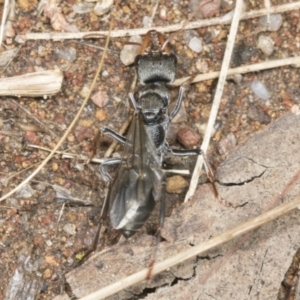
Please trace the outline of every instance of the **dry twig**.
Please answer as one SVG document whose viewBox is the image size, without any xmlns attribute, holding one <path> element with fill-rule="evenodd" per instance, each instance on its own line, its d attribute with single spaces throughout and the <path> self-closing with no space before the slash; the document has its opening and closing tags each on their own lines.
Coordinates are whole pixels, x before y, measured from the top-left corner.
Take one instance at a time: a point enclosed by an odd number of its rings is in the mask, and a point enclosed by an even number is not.
<svg viewBox="0 0 300 300">
<path fill-rule="evenodd" d="M 291 57 L 287 58 L 268 61 L 263 62 L 255 64 L 242 66 L 236 68 L 228 69 L 227 75 L 242 74 L 275 68 L 290 65 L 299 65 L 300 63 L 300 56 L 296 56 L 298 57 Z M 216 72 L 212 72 L 198 75 L 193 77 L 193 79 L 191 83 L 194 83 L 212 79 L 218 78 L 220 74 L 220 71 L 214 71 Z M 174 81 L 173 86 L 180 86 L 185 82 L 190 79 L 190 75 L 189 77 L 179 78 L 178 79 Z"/>
<path fill-rule="evenodd" d="M 19 40 L 25 41 L 27 40 L 52 39 L 57 40 L 72 39 L 93 38 L 91 37 L 98 38 L 105 37 L 108 35 L 108 31 L 95 31 L 93 32 L 83 32 L 73 33 L 61 32 L 39 33 L 28 33 L 19 37 Z M 111 32 L 111 37 L 123 37 L 137 35 L 144 35 L 150 30 L 156 30 L 163 33 L 172 32 L 182 29 L 182 24 L 173 24 L 175 25 L 164 26 L 160 26 L 148 28 L 127 29 L 121 30 L 115 30 Z M 282 5 L 274 6 L 269 9 L 265 8 L 258 10 L 243 13 L 240 19 L 243 20 L 255 18 L 263 16 L 268 14 L 275 13 L 282 13 L 288 11 L 300 9 L 300 1 L 295 2 Z M 224 16 L 209 19 L 205 19 L 192 22 L 189 22 L 184 25 L 184 30 L 192 29 L 211 26 L 218 25 L 226 24 L 230 24 L 232 20 L 232 14 L 228 14 Z"/>
<path fill-rule="evenodd" d="M 238 28 L 242 8 L 243 0 L 237 0 L 233 18 L 227 43 L 223 61 L 220 73 L 218 84 L 216 89 L 216 93 L 214 98 L 210 115 L 207 127 L 201 147 L 202 151 L 203 150 L 205 154 L 208 148 L 214 125 L 217 115 L 224 87 L 233 49 L 236 35 Z M 193 196 L 196 189 L 198 183 L 198 179 L 203 165 L 203 156 L 198 156 L 197 162 L 190 182 L 190 186 L 185 198 L 185 202 L 189 200 Z"/>
<path fill-rule="evenodd" d="M 7 17 L 9 13 L 9 4 L 10 0 L 5 0 L 3 12 L 2 16 L 0 32 L 0 45 L 2 44 L 3 40 L 5 27 L 5 23 L 7 19 Z"/>
</svg>

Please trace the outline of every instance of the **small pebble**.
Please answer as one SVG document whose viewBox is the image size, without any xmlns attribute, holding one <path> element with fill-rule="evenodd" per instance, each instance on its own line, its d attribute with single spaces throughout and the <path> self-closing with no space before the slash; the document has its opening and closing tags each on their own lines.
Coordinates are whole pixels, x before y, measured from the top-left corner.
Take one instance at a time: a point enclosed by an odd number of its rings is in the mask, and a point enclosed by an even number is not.
<svg viewBox="0 0 300 300">
<path fill-rule="evenodd" d="M 123 64 L 127 66 L 135 62 L 135 57 L 140 53 L 142 42 L 142 37 L 140 36 L 132 36 L 129 40 L 129 42 L 132 42 L 140 44 L 141 45 L 124 45 L 123 49 L 122 49 L 120 54 L 120 58 Z"/>
<path fill-rule="evenodd" d="M 106 91 L 99 90 L 98 92 L 94 94 L 91 98 L 94 104 L 101 108 L 105 106 L 109 103 L 109 98 L 106 92 Z"/>
<path fill-rule="evenodd" d="M 152 18 L 148 16 L 144 16 L 142 22 L 144 26 L 145 27 L 147 28 L 148 26 L 148 28 L 152 26 Z"/>
<path fill-rule="evenodd" d="M 112 8 L 114 0 L 101 0 L 99 1 L 98 1 L 94 9 L 94 13 L 99 16 L 101 16 L 106 13 Z"/>
<path fill-rule="evenodd" d="M 188 181 L 186 181 L 183 177 L 179 175 L 177 175 L 167 178 L 167 180 L 166 191 L 169 193 L 179 194 L 183 192 L 189 185 Z"/>
<path fill-rule="evenodd" d="M 94 133 L 92 129 L 89 127 L 87 127 L 79 125 L 75 127 L 74 133 L 78 142 L 81 142 L 86 139 L 90 139 L 94 137 Z"/>
<path fill-rule="evenodd" d="M 291 112 L 296 115 L 300 115 L 300 110 L 299 105 L 294 104 L 291 108 Z"/>
<path fill-rule="evenodd" d="M 219 153 L 222 155 L 227 153 L 233 148 L 236 146 L 237 142 L 235 135 L 232 133 L 230 133 L 223 139 L 219 142 L 218 147 Z"/>
<path fill-rule="evenodd" d="M 13 49 L 1 52 L 0 55 L 0 67 L 3 67 L 10 61 L 14 58 L 18 50 L 19 49 L 15 48 Z"/>
<path fill-rule="evenodd" d="M 190 0 L 189 2 L 189 6 L 191 10 L 191 11 L 196 12 L 196 17 L 201 19 L 203 18 L 207 18 L 212 17 L 219 13 L 220 12 L 221 0 L 201 0 L 203 1 L 195 0 Z"/>
<path fill-rule="evenodd" d="M 198 145 L 201 139 L 201 136 L 191 128 L 187 126 L 181 128 L 177 134 L 177 139 L 181 144 L 187 148 L 189 148 Z"/>
<path fill-rule="evenodd" d="M 98 120 L 101 121 L 102 121 L 106 120 L 106 114 L 104 110 L 102 109 L 97 109 L 96 114 L 97 115 L 95 115 Z"/>
<path fill-rule="evenodd" d="M 66 224 L 63 228 L 63 230 L 67 233 L 71 235 L 74 235 L 76 232 L 76 226 L 73 224 Z"/>
<path fill-rule="evenodd" d="M 44 270 L 43 274 L 43 278 L 46 279 L 50 279 L 52 277 L 53 271 L 49 268 L 48 268 Z"/>
<path fill-rule="evenodd" d="M 278 31 L 280 27 L 281 27 L 283 22 L 282 15 L 280 14 L 269 14 L 271 15 L 267 15 L 260 17 L 259 21 L 259 25 L 264 28 L 265 28 L 270 31 Z"/>
<path fill-rule="evenodd" d="M 77 14 L 84 14 L 92 12 L 94 9 L 94 3 L 88 3 L 83 1 L 82 3 L 79 3 L 75 5 L 73 5 L 73 11 Z"/>
<path fill-rule="evenodd" d="M 235 82 L 236 84 L 240 84 L 242 82 L 243 76 L 240 74 L 235 74 L 227 76 L 227 80 L 231 80 Z"/>
<path fill-rule="evenodd" d="M 52 165 L 52 171 L 55 172 L 57 171 L 59 167 L 57 163 L 55 162 L 53 162 Z"/>
<path fill-rule="evenodd" d="M 267 114 L 265 112 L 261 107 L 250 103 L 249 106 L 248 114 L 248 118 L 253 121 L 257 121 L 262 124 L 267 124 L 271 122 L 270 116 Z"/>
<path fill-rule="evenodd" d="M 266 100 L 270 98 L 271 96 L 271 94 L 262 82 L 257 80 L 254 80 L 251 84 L 251 88 L 255 95 L 259 98 L 263 100 Z"/>
<path fill-rule="evenodd" d="M 262 50 L 262 52 L 268 56 L 269 56 L 273 53 L 274 49 L 274 43 L 270 36 L 266 36 L 260 35 L 258 41 L 258 48 Z"/>
<path fill-rule="evenodd" d="M 75 48 L 73 47 L 68 47 L 63 49 L 57 48 L 54 51 L 54 57 L 57 59 L 63 59 L 63 60 L 72 62 L 76 60 L 77 56 L 77 52 Z"/>
<path fill-rule="evenodd" d="M 188 45 L 189 48 L 193 51 L 197 53 L 200 53 L 202 50 L 202 39 L 198 37 L 193 37 L 190 41 Z"/>
<path fill-rule="evenodd" d="M 164 7 L 163 6 L 160 10 L 159 15 L 162 20 L 165 20 L 167 16 L 166 8 Z"/>
<path fill-rule="evenodd" d="M 18 199 L 19 198 L 29 198 L 33 196 L 31 195 L 33 195 L 35 191 L 28 185 L 26 185 L 18 192 L 17 193 L 15 197 Z"/>
</svg>

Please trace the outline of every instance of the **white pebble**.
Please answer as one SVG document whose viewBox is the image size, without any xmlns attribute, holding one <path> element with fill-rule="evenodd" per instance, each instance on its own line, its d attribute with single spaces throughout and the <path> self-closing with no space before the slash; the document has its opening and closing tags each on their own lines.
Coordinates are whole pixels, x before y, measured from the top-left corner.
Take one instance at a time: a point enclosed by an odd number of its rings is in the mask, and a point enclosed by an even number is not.
<svg viewBox="0 0 300 300">
<path fill-rule="evenodd" d="M 13 48 L 15 49 L 9 49 L 11 50 L 4 51 L 0 53 L 0 67 L 3 67 L 10 61 L 14 58 L 18 51 L 18 48 Z"/>
<path fill-rule="evenodd" d="M 283 22 L 281 14 L 273 14 L 269 15 L 263 16 L 259 19 L 259 25 L 265 28 L 270 31 L 278 31 L 281 26 Z"/>
<path fill-rule="evenodd" d="M 63 230 L 67 233 L 71 235 L 74 235 L 76 232 L 76 226 L 73 224 L 67 223 L 69 224 L 66 224 L 63 228 Z"/>
<path fill-rule="evenodd" d="M 202 50 L 202 39 L 198 37 L 193 37 L 190 41 L 188 47 L 189 45 L 189 48 L 193 51 L 197 53 L 200 53 Z"/>
<path fill-rule="evenodd" d="M 252 82 L 251 87 L 252 90 L 257 97 L 261 99 L 266 100 L 270 98 L 271 97 L 271 93 L 268 90 L 263 83 L 257 80 L 256 80 Z"/>
<path fill-rule="evenodd" d="M 110 10 L 113 5 L 114 1 L 112 0 L 99 0 L 94 8 L 94 13 L 99 16 L 100 16 L 106 13 Z"/>
<path fill-rule="evenodd" d="M 151 27 L 152 25 L 152 18 L 148 16 L 144 16 L 142 22 L 144 27 Z"/>
<path fill-rule="evenodd" d="M 270 36 L 266 36 L 260 35 L 258 41 L 258 48 L 262 50 L 262 52 L 268 56 L 269 56 L 273 53 L 274 47 L 274 43 Z"/>
<path fill-rule="evenodd" d="M 124 45 L 123 49 L 122 49 L 120 54 L 120 58 L 123 64 L 127 66 L 128 65 L 132 64 L 134 62 L 135 58 L 140 52 L 142 41 L 142 40 L 141 36 L 132 36 L 129 40 L 129 42 L 132 42 L 140 44 L 141 45 Z"/>
</svg>

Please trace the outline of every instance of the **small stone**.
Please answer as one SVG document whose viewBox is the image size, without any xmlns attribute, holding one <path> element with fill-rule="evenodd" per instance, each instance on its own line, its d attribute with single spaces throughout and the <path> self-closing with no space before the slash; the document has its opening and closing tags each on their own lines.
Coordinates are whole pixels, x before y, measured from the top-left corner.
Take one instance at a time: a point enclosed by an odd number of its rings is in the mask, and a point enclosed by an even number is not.
<svg viewBox="0 0 300 300">
<path fill-rule="evenodd" d="M 148 16 L 144 16 L 142 22 L 145 28 L 146 27 L 151 27 L 152 25 L 152 18 Z"/>
<path fill-rule="evenodd" d="M 6 37 L 11 38 L 15 36 L 15 31 L 11 25 L 9 25 L 5 30 L 5 35 Z"/>
<path fill-rule="evenodd" d="M 254 80 L 251 84 L 251 88 L 255 95 L 259 98 L 263 100 L 266 100 L 270 98 L 272 94 L 271 94 L 262 82 L 257 80 Z"/>
<path fill-rule="evenodd" d="M 48 265 L 57 267 L 59 264 L 56 260 L 55 256 L 45 256 L 45 261 Z"/>
<path fill-rule="evenodd" d="M 221 155 L 226 154 L 233 148 L 236 146 L 237 142 L 235 135 L 232 133 L 230 133 L 223 139 L 219 142 L 218 149 L 219 147 L 219 152 Z"/>
<path fill-rule="evenodd" d="M 53 272 L 50 268 L 46 268 L 48 269 L 44 270 L 43 274 L 43 278 L 46 279 L 50 279 L 52 276 Z"/>
<path fill-rule="evenodd" d="M 17 53 L 18 49 L 19 48 L 15 48 L 13 49 L 1 52 L 0 55 L 0 67 L 4 67 L 7 63 L 13 59 Z"/>
<path fill-rule="evenodd" d="M 99 16 L 101 16 L 106 13 L 112 8 L 114 0 L 101 0 L 100 1 L 99 0 L 94 8 L 94 13 Z"/>
<path fill-rule="evenodd" d="M 94 133 L 92 129 L 89 127 L 87 127 L 79 125 L 75 127 L 74 133 L 76 138 L 78 142 L 81 142 L 86 139 L 90 139 L 94 137 Z"/>
<path fill-rule="evenodd" d="M 55 172 L 57 171 L 59 167 L 57 163 L 55 162 L 53 162 L 52 165 L 52 171 Z"/>
<path fill-rule="evenodd" d="M 82 98 L 86 98 L 89 93 L 90 87 L 91 86 L 84 85 L 80 92 L 79 93 Z"/>
<path fill-rule="evenodd" d="M 243 76 L 240 74 L 235 74 L 227 76 L 227 80 L 231 80 L 237 84 L 240 84 L 242 82 Z"/>
<path fill-rule="evenodd" d="M 97 115 L 95 115 L 98 120 L 101 121 L 102 121 L 106 120 L 106 114 L 104 110 L 102 109 L 97 109 L 96 114 Z"/>
<path fill-rule="evenodd" d="M 162 7 L 159 12 L 159 15 L 162 20 L 165 20 L 167 18 L 167 14 L 166 9 L 165 7 Z"/>
<path fill-rule="evenodd" d="M 221 4 L 221 0 L 201 0 L 203 1 L 195 0 L 190 0 L 189 2 L 189 6 L 192 12 L 194 12 L 195 10 L 196 16 L 196 17 L 200 19 L 212 17 L 218 14 L 219 14 Z"/>
<path fill-rule="evenodd" d="M 76 226 L 73 224 L 66 224 L 63 228 L 64 231 L 70 235 L 74 235 L 76 232 Z"/>
<path fill-rule="evenodd" d="M 37 135 L 36 132 L 32 131 L 26 131 L 23 136 L 24 139 L 33 144 L 39 145 L 40 143 L 41 145 L 41 141 Z"/>
<path fill-rule="evenodd" d="M 15 197 L 18 199 L 21 198 L 28 198 L 32 197 L 33 193 L 34 195 L 34 191 L 29 185 L 25 185 L 19 192 L 18 191 Z"/>
<path fill-rule="evenodd" d="M 271 122 L 271 119 L 264 111 L 260 106 L 257 106 L 253 104 L 249 104 L 248 117 L 249 119 L 253 121 L 257 121 L 262 124 L 267 124 Z"/>
<path fill-rule="evenodd" d="M 94 104 L 98 105 L 97 106 L 102 108 L 102 107 L 106 106 L 109 102 L 109 98 L 106 91 L 99 90 L 98 92 L 94 94 L 91 98 Z"/>
<path fill-rule="evenodd" d="M 57 48 L 54 51 L 54 57 L 57 59 L 63 59 L 63 60 L 72 62 L 76 60 L 77 56 L 77 52 L 75 48 L 73 47 L 68 47 L 63 49 Z"/>
<path fill-rule="evenodd" d="M 187 148 L 189 148 L 198 145 L 201 139 L 201 136 L 191 128 L 187 126 L 181 128 L 177 134 L 177 139 L 181 144 Z"/>
<path fill-rule="evenodd" d="M 81 119 L 78 124 L 85 127 L 91 127 L 93 125 L 94 121 L 91 119 Z"/>
<path fill-rule="evenodd" d="M 130 12 L 130 8 L 126 5 L 122 7 L 122 9 L 125 14 L 129 14 Z"/>
<path fill-rule="evenodd" d="M 35 6 L 36 5 L 38 1 L 36 0 L 18 0 L 18 3 L 19 7 L 23 9 L 23 10 L 27 10 L 31 7 Z"/>
<path fill-rule="evenodd" d="M 193 51 L 197 53 L 200 53 L 202 50 L 202 39 L 198 37 L 192 37 L 190 41 L 188 47 L 189 45 L 189 48 Z"/>
<path fill-rule="evenodd" d="M 280 27 L 281 27 L 283 22 L 282 15 L 280 14 L 269 14 L 271 15 L 267 15 L 260 17 L 259 21 L 259 25 L 265 29 L 269 30 L 270 31 L 278 31 Z"/>
<path fill-rule="evenodd" d="M 300 110 L 299 105 L 294 104 L 291 108 L 291 112 L 296 115 L 300 115 Z"/>
<path fill-rule="evenodd" d="M 142 39 L 141 36 L 132 36 L 129 40 L 129 42 L 137 43 L 137 45 L 124 45 L 124 46 L 120 53 L 120 59 L 125 66 L 132 64 L 133 62 L 134 64 L 135 58 L 140 52 L 142 43 Z"/>
<path fill-rule="evenodd" d="M 262 52 L 268 56 L 269 56 L 273 53 L 274 47 L 274 43 L 270 36 L 266 36 L 260 35 L 258 41 L 258 48 L 262 50 Z"/>
<path fill-rule="evenodd" d="M 189 185 L 188 181 L 183 178 L 183 177 L 179 175 L 177 175 L 167 178 L 167 180 L 166 191 L 169 193 L 179 194 L 183 192 Z"/>
</svg>

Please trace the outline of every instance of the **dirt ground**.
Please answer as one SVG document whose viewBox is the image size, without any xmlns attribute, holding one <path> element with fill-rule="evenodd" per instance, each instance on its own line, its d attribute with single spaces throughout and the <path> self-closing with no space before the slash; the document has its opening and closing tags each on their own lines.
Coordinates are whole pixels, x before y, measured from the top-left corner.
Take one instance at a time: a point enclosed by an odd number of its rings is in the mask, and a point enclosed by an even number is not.
<svg viewBox="0 0 300 300">
<path fill-rule="evenodd" d="M 0 299 L 16 299 L 7 294 L 12 277 L 19 271 L 19 280 L 28 290 L 35 291 L 34 295 L 28 295 L 26 299 L 51 299 L 66 290 L 70 298 L 72 294 L 63 276 L 78 266 L 84 253 L 92 246 L 96 232 L 102 203 L 107 192 L 106 186 L 99 173 L 99 165 L 95 163 L 86 164 L 84 159 L 65 159 L 58 153 L 30 183 L 0 204 Z M 0 196 L 4 196 L 29 175 L 48 154 L 45 150 L 33 148 L 32 144 L 52 150 L 75 116 L 94 77 L 105 43 L 104 38 L 94 38 L 63 40 L 42 39 L 38 40 L 31 39 L 21 43 L 19 37 L 29 32 L 55 32 L 48 14 L 39 13 L 38 0 L 18 0 L 14 9 L 15 14 L 11 21 L 12 36 L 5 36 L 1 52 L 20 47 L 17 54 L 5 65 L 0 68 L 1 77 L 9 77 L 42 70 L 52 70 L 58 67 L 63 73 L 64 78 L 61 91 L 54 96 L 42 98 L 2 96 L 0 103 Z M 225 86 L 212 140 L 207 155 L 214 170 L 225 160 L 235 144 L 240 144 L 288 112 L 300 102 L 299 81 L 299 69 L 295 66 L 285 66 L 278 68 L 244 74 L 241 81 L 229 79 Z M 119 54 L 129 37 L 111 39 L 103 67 L 93 94 L 96 100 L 89 101 L 75 126 L 59 150 L 89 158 L 93 150 L 93 140 L 100 128 L 106 126 L 118 131 L 131 113 L 126 105 L 128 91 L 134 75 L 133 67 L 123 66 Z M 267 31 L 260 28 L 259 17 L 240 22 L 231 65 L 233 67 L 295 56 L 299 56 L 300 36 L 299 9 L 282 12 L 282 24 L 277 31 Z M 220 70 L 229 30 L 229 25 L 218 25 L 180 32 L 171 42 L 171 47 L 177 57 L 177 78 Z M 110 20 L 113 19 L 112 30 L 144 27 L 143 18 L 151 16 L 156 1 L 114 1 L 114 7 L 101 17 L 91 12 L 80 14 L 74 12 L 74 7 L 83 1 L 67 0 L 57 4 L 67 23 L 75 26 L 79 32 L 108 30 Z M 184 98 L 186 121 L 171 124 L 168 136 L 171 146 L 183 148 L 176 140 L 177 131 L 187 125 L 202 136 L 208 120 L 217 80 L 208 80 L 191 85 Z M 160 1 L 153 19 L 153 26 L 166 26 L 186 21 L 190 14 L 189 1 L 167 1 Z M 167 194 L 167 216 L 182 205 L 186 189 L 180 194 Z M 118 236 L 108 225 L 102 232 L 100 251 L 118 241 Z M 155 211 L 150 219 L 132 241 L 144 235 L 152 235 L 156 232 L 158 211 Z M 261 34 L 270 37 L 274 43 L 274 51 L 269 57 L 256 47 Z M 251 83 L 255 80 L 261 81 L 272 94 L 267 101 L 257 97 L 251 89 Z M 172 164 L 192 171 L 195 164 L 195 157 L 167 161 Z M 191 36 L 202 37 L 203 49 L 199 54 L 189 49 L 188 42 Z M 222 0 L 217 15 L 222 16 L 233 9 L 235 2 Z M 246 11 L 263 9 L 263 1 L 245 0 Z M 102 157 L 112 140 L 103 136 L 96 157 Z M 172 102 L 177 101 L 178 87 L 171 87 Z M 286 4 L 294 1 L 271 0 L 272 6 Z M 205 174 L 200 179 L 200 185 L 207 181 Z M 0 10 L 2 14 L 4 5 L 1 0 Z M 115 152 L 121 154 L 122 148 L 117 148 Z M 283 278 L 287 269 L 282 271 Z"/>
</svg>

